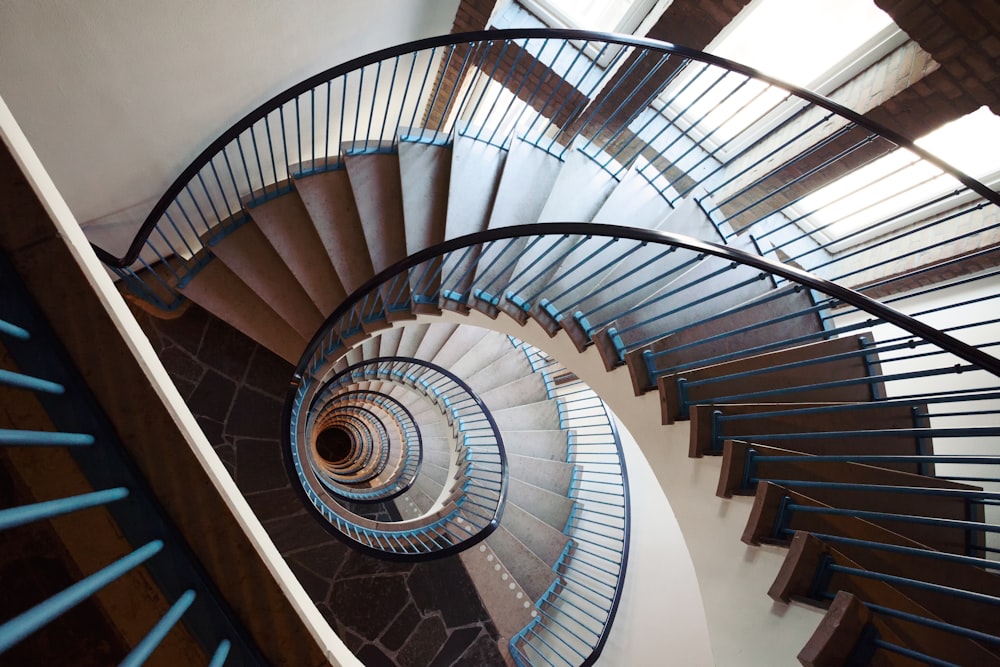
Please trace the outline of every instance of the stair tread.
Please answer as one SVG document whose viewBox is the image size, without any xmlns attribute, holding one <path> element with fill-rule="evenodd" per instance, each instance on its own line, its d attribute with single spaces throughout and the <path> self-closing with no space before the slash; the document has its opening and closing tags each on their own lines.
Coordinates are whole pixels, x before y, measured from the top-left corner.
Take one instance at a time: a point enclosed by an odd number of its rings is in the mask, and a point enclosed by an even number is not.
<svg viewBox="0 0 1000 667">
<path fill-rule="evenodd" d="M 563 530 L 575 504 L 575 502 L 565 497 L 512 477 L 509 481 L 508 500 L 523 508 L 531 508 L 532 514 L 552 527 L 559 531 Z"/>
<path fill-rule="evenodd" d="M 295 364 L 306 345 L 306 340 L 275 312 L 245 283 L 220 261 L 210 261 L 180 290 L 182 294 L 289 362 Z"/>
<path fill-rule="evenodd" d="M 296 188 L 318 234 L 329 260 L 335 268 L 337 279 L 347 293 L 353 292 L 374 274 L 359 214 L 351 188 L 348 173 L 344 170 L 334 170 L 296 179 Z"/>
<path fill-rule="evenodd" d="M 340 280 L 329 255 L 324 251 L 310 211 L 305 206 L 302 198 L 293 192 L 255 206 L 249 210 L 250 215 L 317 306 L 323 316 L 329 315 L 346 297 L 346 292 Z"/>
<path fill-rule="evenodd" d="M 519 480 L 562 496 L 566 496 L 570 488 L 574 471 L 576 468 L 575 464 L 559 461 L 544 460 L 512 453 L 507 453 L 509 474 Z"/>
<path fill-rule="evenodd" d="M 502 566 L 506 567 L 512 577 L 523 589 L 528 598 L 533 601 L 539 599 L 557 577 L 551 566 L 540 558 L 501 524 L 485 541 L 495 553 Z"/>
<path fill-rule="evenodd" d="M 279 315 L 305 339 L 309 339 L 323 323 L 323 316 L 285 263 L 254 222 L 249 222 L 223 238 L 212 247 L 212 252 L 249 286 Z"/>
<path fill-rule="evenodd" d="M 399 160 L 396 153 L 367 153 L 351 154 L 349 150 L 344 160 L 373 269 L 377 273 L 407 256 Z"/>
<path fill-rule="evenodd" d="M 619 183 L 593 160 L 580 150 L 572 150 L 568 154 L 558 174 L 549 191 L 549 195 L 538 219 L 539 222 L 564 222 L 568 221 L 585 222 L 591 221 Z"/>
<path fill-rule="evenodd" d="M 508 153 L 499 181 L 495 201 L 488 224 L 490 229 L 538 222 L 551 189 L 557 178 L 563 163 L 556 157 L 524 140 L 514 139 Z"/>
<path fill-rule="evenodd" d="M 451 165 L 452 158 L 450 146 L 402 140 L 398 144 L 401 191 L 404 216 L 407 255 L 444 241 Z"/>
<path fill-rule="evenodd" d="M 497 374 L 489 379 L 495 382 L 505 381 L 505 383 L 485 390 L 480 386 L 469 383 L 491 410 L 496 410 L 547 400 L 548 394 L 544 380 L 540 375 L 524 375 L 513 380 L 509 380 L 506 375 Z"/>
</svg>

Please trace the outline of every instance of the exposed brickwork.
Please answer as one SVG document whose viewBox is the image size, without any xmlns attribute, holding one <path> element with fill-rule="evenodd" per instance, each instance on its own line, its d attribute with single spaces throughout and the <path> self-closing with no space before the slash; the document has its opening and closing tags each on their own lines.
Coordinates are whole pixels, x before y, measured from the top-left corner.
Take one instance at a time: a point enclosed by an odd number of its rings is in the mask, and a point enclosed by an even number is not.
<svg viewBox="0 0 1000 667">
<path fill-rule="evenodd" d="M 452 34 L 456 33 L 485 30 L 496 4 L 497 0 L 461 0 L 451 30 Z M 444 81 L 448 89 L 452 89 L 461 73 L 463 61 L 468 53 L 468 49 L 459 46 L 450 59 L 443 59 L 440 65 L 434 83 L 436 88 Z M 447 96 L 439 98 L 435 98 L 432 108 L 426 111 L 422 127 L 435 128 L 445 117 L 450 106 Z"/>
<path fill-rule="evenodd" d="M 897 25 L 942 65 L 941 80 L 924 90 L 932 95 L 944 95 L 950 99 L 967 97 L 975 101 L 975 106 L 988 105 L 994 113 L 1000 114 L 1000 4 L 994 0 L 874 0 L 877 5 L 892 16 Z"/>
</svg>

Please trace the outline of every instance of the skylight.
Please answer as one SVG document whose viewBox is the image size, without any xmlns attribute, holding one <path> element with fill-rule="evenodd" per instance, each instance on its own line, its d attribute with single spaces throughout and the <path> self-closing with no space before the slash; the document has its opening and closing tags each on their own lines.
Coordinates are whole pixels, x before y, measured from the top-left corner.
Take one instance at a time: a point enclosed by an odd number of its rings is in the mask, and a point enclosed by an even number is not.
<svg viewBox="0 0 1000 667">
<path fill-rule="evenodd" d="M 710 53 L 750 66 L 764 73 L 803 87 L 817 88 L 863 46 L 892 24 L 890 17 L 867 0 L 757 0 L 744 10 L 718 40 L 707 49 Z M 774 109 L 788 95 L 785 91 L 756 80 L 749 80 L 715 66 L 695 66 L 672 87 L 673 98 L 667 101 L 674 109 L 682 110 L 691 123 L 720 143 L 727 142 Z"/>
<path fill-rule="evenodd" d="M 654 0 L 522 0 L 522 4 L 530 7 L 550 23 L 568 27 L 602 31 L 621 32 L 633 32 L 654 4 Z"/>
<path fill-rule="evenodd" d="M 955 181 L 939 169 L 920 159 L 908 149 L 899 149 L 806 196 L 796 207 L 804 212 L 817 211 L 810 218 L 811 223 L 833 239 L 839 239 L 881 220 L 885 220 L 936 198 L 955 188 Z M 978 110 L 943 126 L 915 141 L 917 145 L 971 176 L 981 180 L 992 180 L 1000 171 L 1000 118 L 984 106 Z"/>
</svg>

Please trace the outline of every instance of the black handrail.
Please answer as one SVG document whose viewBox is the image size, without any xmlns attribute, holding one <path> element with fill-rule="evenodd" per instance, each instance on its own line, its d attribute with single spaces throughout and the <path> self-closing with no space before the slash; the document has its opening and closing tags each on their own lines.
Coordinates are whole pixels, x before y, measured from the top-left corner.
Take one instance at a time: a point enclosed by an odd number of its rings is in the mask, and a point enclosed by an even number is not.
<svg viewBox="0 0 1000 667">
<path fill-rule="evenodd" d="M 734 248 L 674 233 L 596 223 L 563 222 L 540 225 L 525 224 L 487 230 L 451 239 L 417 252 L 384 269 L 362 285 L 334 310 L 307 345 L 293 376 L 293 384 L 298 385 L 305 374 L 310 357 L 334 324 L 343 317 L 367 295 L 396 276 L 429 260 L 457 250 L 494 241 L 519 237 L 572 235 L 579 236 L 615 237 L 688 249 L 753 267 L 825 294 L 897 326 L 980 368 L 1000 377 L 1000 360 L 939 330 L 857 291 L 820 277 L 807 271 Z"/>
<path fill-rule="evenodd" d="M 234 124 L 211 143 L 184 169 L 159 199 L 140 227 L 125 254 L 119 258 L 92 243 L 93 249 L 102 262 L 114 268 L 126 268 L 138 258 L 143 245 L 169 207 L 204 166 L 227 145 L 259 120 L 288 101 L 324 82 L 381 61 L 430 48 L 505 39 L 562 39 L 572 41 L 600 41 L 628 47 L 637 47 L 660 53 L 677 55 L 734 71 L 779 87 L 808 102 L 833 112 L 913 153 L 954 177 L 964 185 L 995 205 L 1000 206 L 1000 193 L 936 157 L 897 132 L 819 94 L 767 75 L 744 65 L 694 49 L 656 40 L 596 31 L 557 29 L 504 29 L 451 34 L 418 40 L 369 53 L 323 71 L 290 87 L 261 104 Z"/>
</svg>

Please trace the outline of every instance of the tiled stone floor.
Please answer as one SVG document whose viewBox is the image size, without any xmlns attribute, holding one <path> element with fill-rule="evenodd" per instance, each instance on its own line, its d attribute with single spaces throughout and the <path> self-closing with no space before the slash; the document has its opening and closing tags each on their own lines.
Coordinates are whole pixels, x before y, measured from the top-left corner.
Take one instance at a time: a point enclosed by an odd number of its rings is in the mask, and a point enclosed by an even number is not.
<svg viewBox="0 0 1000 667">
<path fill-rule="evenodd" d="M 457 556 L 418 564 L 385 562 L 357 553 L 336 540 L 304 510 L 285 473 L 280 452 L 280 414 L 292 366 L 194 304 L 180 318 L 164 321 L 137 311 L 136 316 L 202 428 L 286 560 L 325 617 L 366 666 L 439 667 L 475 667 L 504 664 L 496 644 L 497 634 Z"/>
</svg>

